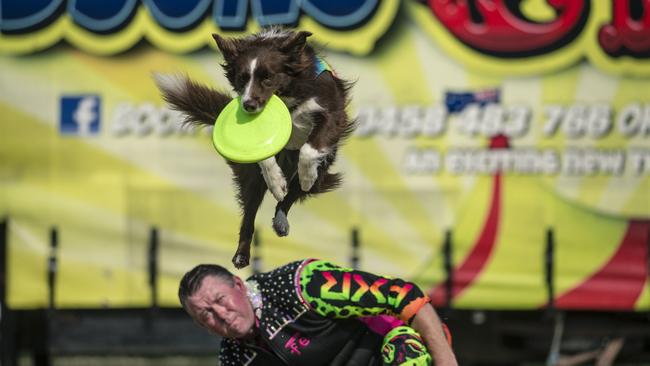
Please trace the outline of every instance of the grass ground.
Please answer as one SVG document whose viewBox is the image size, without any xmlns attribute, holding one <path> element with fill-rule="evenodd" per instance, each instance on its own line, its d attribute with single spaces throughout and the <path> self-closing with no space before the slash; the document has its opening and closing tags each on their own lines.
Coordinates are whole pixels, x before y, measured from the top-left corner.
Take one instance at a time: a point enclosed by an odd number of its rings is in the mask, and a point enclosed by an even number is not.
<svg viewBox="0 0 650 366">
<path fill-rule="evenodd" d="M 140 357 L 108 356 L 97 357 L 77 356 L 55 357 L 52 366 L 218 366 L 218 360 L 216 355 L 208 357 L 191 357 L 181 356 L 159 357 Z M 19 366 L 32 366 L 31 358 L 26 357 L 20 357 Z"/>
</svg>

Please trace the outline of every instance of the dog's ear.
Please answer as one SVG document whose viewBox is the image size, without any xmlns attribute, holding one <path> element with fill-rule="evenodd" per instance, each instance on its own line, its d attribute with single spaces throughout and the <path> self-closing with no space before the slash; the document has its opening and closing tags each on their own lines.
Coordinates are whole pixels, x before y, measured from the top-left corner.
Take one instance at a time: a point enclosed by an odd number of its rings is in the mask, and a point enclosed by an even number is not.
<svg viewBox="0 0 650 366">
<path fill-rule="evenodd" d="M 306 45 L 306 41 L 307 37 L 311 36 L 313 33 L 306 31 L 302 31 L 298 32 L 294 32 L 281 44 L 280 49 L 284 52 L 290 52 L 301 53 Z"/>
<path fill-rule="evenodd" d="M 221 52 L 226 60 L 232 59 L 236 55 L 237 49 L 235 42 L 233 40 L 225 38 L 219 35 L 220 34 L 213 33 L 212 36 Z"/>
</svg>

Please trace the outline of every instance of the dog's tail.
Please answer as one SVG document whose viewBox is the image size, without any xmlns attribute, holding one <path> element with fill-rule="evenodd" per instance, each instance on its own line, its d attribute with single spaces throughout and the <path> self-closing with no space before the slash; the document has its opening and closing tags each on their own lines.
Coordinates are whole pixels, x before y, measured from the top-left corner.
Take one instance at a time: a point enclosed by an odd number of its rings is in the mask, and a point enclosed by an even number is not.
<svg viewBox="0 0 650 366">
<path fill-rule="evenodd" d="M 171 108 L 180 112 L 185 116 L 184 123 L 198 126 L 207 125 L 211 126 L 214 125 L 216 118 L 227 104 L 233 99 L 226 94 L 194 81 L 183 75 L 154 73 L 153 76 L 156 83 L 162 94 L 163 98 Z"/>
<path fill-rule="evenodd" d="M 322 181 L 317 188 L 317 192 L 312 193 L 323 193 L 328 192 L 334 190 L 339 187 L 342 183 L 343 179 L 341 173 L 325 173 Z"/>
<path fill-rule="evenodd" d="M 339 187 L 342 183 L 343 179 L 342 175 L 339 173 L 330 173 L 326 172 L 321 180 L 318 181 L 314 184 L 309 192 L 307 192 L 299 197 L 299 202 L 302 202 L 309 197 L 315 195 L 332 191 Z"/>
</svg>

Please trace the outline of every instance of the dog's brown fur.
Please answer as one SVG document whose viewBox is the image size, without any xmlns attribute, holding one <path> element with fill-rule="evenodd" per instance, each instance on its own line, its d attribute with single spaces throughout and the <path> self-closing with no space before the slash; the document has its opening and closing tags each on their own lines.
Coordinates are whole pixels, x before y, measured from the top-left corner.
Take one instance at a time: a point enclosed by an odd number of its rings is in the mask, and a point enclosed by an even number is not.
<svg viewBox="0 0 650 366">
<path fill-rule="evenodd" d="M 294 126 L 290 140 L 286 147 L 274 157 L 259 163 L 244 164 L 227 161 L 232 169 L 237 190 L 237 198 L 243 213 L 239 236 L 239 244 L 233 260 L 235 267 L 242 268 L 248 265 L 250 256 L 250 246 L 253 235 L 255 217 L 267 189 L 271 190 L 278 201 L 272 226 L 279 236 L 288 236 L 289 226 L 287 215 L 294 202 L 300 201 L 311 195 L 331 191 L 341 184 L 341 175 L 329 173 L 329 167 L 335 161 L 339 144 L 352 132 L 354 125 L 346 113 L 350 84 L 328 71 L 316 74 L 316 52 L 305 40 L 311 33 L 272 28 L 244 38 L 227 39 L 215 34 L 214 38 L 225 59 L 223 66 L 228 80 L 236 93 L 242 97 L 242 107 L 249 112 L 259 112 L 273 94 L 278 95 L 289 106 Z M 196 125 L 212 125 L 221 111 L 232 98 L 227 94 L 197 83 L 185 77 L 156 75 L 156 80 L 164 99 L 173 108 L 185 114 L 185 122 Z"/>
</svg>

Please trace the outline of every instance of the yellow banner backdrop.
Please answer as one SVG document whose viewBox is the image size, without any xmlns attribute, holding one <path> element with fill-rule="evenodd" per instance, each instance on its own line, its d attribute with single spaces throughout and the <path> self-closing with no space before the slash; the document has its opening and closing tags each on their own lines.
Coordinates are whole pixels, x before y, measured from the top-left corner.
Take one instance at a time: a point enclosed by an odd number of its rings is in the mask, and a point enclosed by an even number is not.
<svg viewBox="0 0 650 366">
<path fill-rule="evenodd" d="M 446 301 L 442 249 L 446 230 L 452 234 L 453 305 L 466 308 L 535 309 L 547 304 L 544 263 L 548 229 L 554 232 L 557 305 L 566 308 L 649 310 L 648 249 L 650 214 L 650 45 L 629 32 L 650 33 L 650 8 L 637 18 L 623 1 L 573 1 L 557 2 L 526 0 L 515 13 L 500 1 L 477 1 L 474 9 L 459 7 L 452 12 L 443 1 L 351 1 L 357 23 L 335 26 L 336 16 L 325 17 L 316 0 L 300 15 L 298 28 L 314 31 L 314 40 L 340 77 L 356 81 L 349 112 L 358 117 L 358 129 L 342 150 L 334 169 L 346 175 L 342 188 L 294 207 L 290 215 L 291 235 L 278 239 L 271 228 L 274 200 L 268 196 L 256 219 L 261 246 L 255 250 L 264 270 L 305 256 L 349 264 L 351 229 L 360 229 L 362 269 L 415 280 L 440 304 Z M 215 262 L 231 268 L 240 220 L 228 166 L 213 150 L 208 132 L 180 129 L 178 115 L 166 109 L 152 80 L 151 72 L 183 72 L 195 79 L 226 90 L 230 89 L 219 65 L 223 60 L 210 42 L 212 31 L 236 36 L 259 29 L 264 12 L 225 32 L 206 12 L 176 30 L 154 11 L 153 2 L 123 1 L 128 16 L 105 30 L 89 29 L 81 2 L 44 1 L 54 9 L 37 22 L 16 5 L 15 20 L 4 14 L 0 44 L 0 213 L 8 218 L 8 305 L 13 308 L 46 307 L 50 228 L 58 228 L 56 307 L 148 306 L 147 250 L 151 227 L 160 229 L 160 301 L 163 306 L 177 306 L 177 282 L 183 273 L 200 262 Z M 250 268 L 234 272 L 245 277 Z"/>
</svg>

